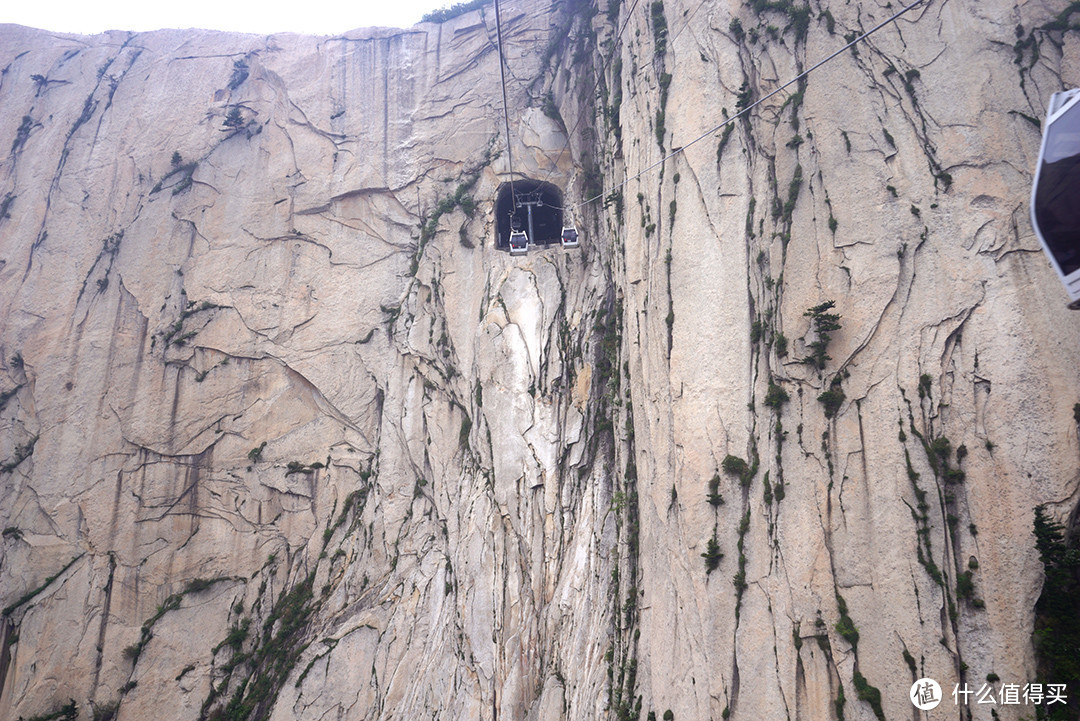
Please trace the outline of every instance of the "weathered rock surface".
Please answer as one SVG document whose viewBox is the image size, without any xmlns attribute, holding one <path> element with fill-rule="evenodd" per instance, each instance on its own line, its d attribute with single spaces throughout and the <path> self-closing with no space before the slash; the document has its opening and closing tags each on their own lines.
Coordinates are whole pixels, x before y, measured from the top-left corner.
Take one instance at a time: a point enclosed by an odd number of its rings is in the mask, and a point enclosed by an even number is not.
<svg viewBox="0 0 1080 721">
<path fill-rule="evenodd" d="M 402 31 L 365 30 L 324 38 L 167 31 L 82 37 L 0 27 L 0 147 L 11 150 L 0 165 L 0 488 L 1 718 L 43 715 L 74 699 L 82 717 L 334 719 L 568 719 L 637 717 L 811 719 L 844 718 L 907 717 L 911 681 L 1023 683 L 1035 674 L 1031 634 L 1042 569 L 1031 538 L 1032 507 L 1045 502 L 1059 519 L 1077 508 L 1080 326 L 1029 227 L 1026 200 L 1049 93 L 1080 82 L 1077 33 L 1049 27 L 1065 3 L 929 1 L 740 120 L 691 144 L 721 121 L 896 11 L 897 5 L 752 6 L 670 0 L 638 6 L 507 2 L 502 6 L 514 172 L 560 186 L 586 240 L 576 252 L 551 247 L 516 259 L 494 249 L 494 197 L 510 176 L 492 9 Z M 840 319 L 824 340 L 806 310 L 832 300 Z M 807 364 L 819 340 L 828 360 Z M 721 557 L 706 571 L 710 539 Z M 685 151 L 636 177 L 678 147 Z M 1026 711 L 996 705 L 1003 719 Z"/>
</svg>

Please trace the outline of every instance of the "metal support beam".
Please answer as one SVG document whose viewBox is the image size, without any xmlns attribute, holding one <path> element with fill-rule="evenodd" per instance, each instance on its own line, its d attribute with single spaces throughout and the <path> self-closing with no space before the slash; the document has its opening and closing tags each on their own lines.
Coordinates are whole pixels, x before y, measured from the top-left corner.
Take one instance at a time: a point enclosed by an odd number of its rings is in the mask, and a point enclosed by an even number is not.
<svg viewBox="0 0 1080 721">
<path fill-rule="evenodd" d="M 527 194 L 515 195 L 515 204 L 518 208 L 523 207 L 527 208 L 528 226 L 528 235 L 531 243 L 536 243 L 536 238 L 533 225 L 533 208 L 536 206 L 542 206 L 543 202 L 539 193 L 531 193 Z"/>
</svg>

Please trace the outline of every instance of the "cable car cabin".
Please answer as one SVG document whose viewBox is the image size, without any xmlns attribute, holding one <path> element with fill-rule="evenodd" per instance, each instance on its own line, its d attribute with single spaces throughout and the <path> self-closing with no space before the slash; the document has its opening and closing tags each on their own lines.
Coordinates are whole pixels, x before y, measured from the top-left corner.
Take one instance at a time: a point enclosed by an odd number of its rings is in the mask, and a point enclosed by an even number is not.
<svg viewBox="0 0 1080 721">
<path fill-rule="evenodd" d="M 526 232 L 519 230 L 513 230 L 510 235 L 509 242 L 509 251 L 511 256 L 520 255 L 526 255 L 528 248 L 528 238 Z"/>
<path fill-rule="evenodd" d="M 1080 88 L 1053 94 L 1050 101 L 1039 158 L 1032 190 L 1031 205 L 1032 224 L 1043 248 L 1063 282 L 1071 300 L 1068 308 L 1080 310 Z"/>
<path fill-rule="evenodd" d="M 571 224 L 562 229 L 561 240 L 562 247 L 565 249 L 579 247 L 580 241 L 579 235 L 575 226 Z"/>
<path fill-rule="evenodd" d="M 568 224 L 564 220 L 562 191 L 554 184 L 526 178 L 522 178 L 500 185 L 495 201 L 495 248 L 502 250 L 511 250 L 515 255 L 525 251 L 511 249 L 511 233 L 521 232 L 525 234 L 527 243 L 532 249 L 561 243 L 560 230 Z"/>
</svg>

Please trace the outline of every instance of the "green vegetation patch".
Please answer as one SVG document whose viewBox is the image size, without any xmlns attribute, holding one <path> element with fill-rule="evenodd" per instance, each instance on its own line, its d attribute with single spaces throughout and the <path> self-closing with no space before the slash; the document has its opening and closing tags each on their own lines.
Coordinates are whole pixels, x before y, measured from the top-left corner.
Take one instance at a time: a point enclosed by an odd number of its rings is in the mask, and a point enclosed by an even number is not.
<svg viewBox="0 0 1080 721">
<path fill-rule="evenodd" d="M 667 22 L 664 11 L 664 5 L 663 0 L 654 0 L 651 4 L 650 8 L 651 24 L 653 32 L 655 48 L 655 56 L 660 57 L 666 54 L 668 30 Z"/>
<path fill-rule="evenodd" d="M 1067 535 L 1063 526 L 1052 520 L 1042 505 L 1035 509 L 1034 532 L 1036 543 L 1044 569 L 1044 580 L 1042 592 L 1035 606 L 1035 619 L 1033 639 L 1037 662 L 1037 678 L 1044 683 L 1065 684 L 1071 689 L 1080 689 L 1080 615 L 1076 612 L 1080 605 L 1080 537 Z M 1055 706 L 1045 718 L 1055 721 L 1074 721 L 1080 717 L 1080 707 L 1073 705 L 1059 707 Z"/>
<path fill-rule="evenodd" d="M 869 684 L 860 672 L 856 671 L 853 676 L 853 681 L 856 688 L 858 698 L 869 703 L 879 721 L 886 721 L 881 704 L 881 693 L 877 688 Z"/>
<path fill-rule="evenodd" d="M 780 386 L 770 381 L 768 389 L 764 401 L 765 405 L 778 411 L 782 408 L 783 404 L 789 400 L 789 394 Z"/>
<path fill-rule="evenodd" d="M 846 396 L 841 386 L 841 377 L 839 374 L 832 379 L 828 390 L 822 393 L 818 396 L 817 400 L 823 404 L 825 417 L 830 418 L 834 417 L 838 411 Z"/>
<path fill-rule="evenodd" d="M 74 721 L 78 718 L 78 710 L 74 699 L 69 699 L 69 702 L 53 712 L 34 716 L 27 720 L 24 720 L 23 717 L 19 717 L 19 721 Z"/>
<path fill-rule="evenodd" d="M 840 618 L 834 627 L 838 634 L 842 637 L 855 649 L 859 640 L 859 633 L 848 613 L 848 609 L 844 600 L 838 593 L 836 596 Z"/>
<path fill-rule="evenodd" d="M 313 597 L 312 587 L 315 576 L 314 571 L 278 600 L 262 627 L 262 634 L 255 639 L 255 647 L 248 655 L 240 652 L 249 637 L 249 622 L 245 620 L 232 627 L 228 635 L 216 649 L 227 646 L 233 649 L 234 658 L 228 667 L 230 673 L 243 662 L 250 670 L 250 675 L 240 683 L 225 706 L 207 714 L 209 708 L 229 682 L 228 676 L 218 687 L 212 687 L 210 695 L 203 706 L 203 717 L 216 721 L 232 721 L 259 720 L 268 718 L 278 693 L 307 646 L 303 641 L 308 621 L 316 606 Z"/>
<path fill-rule="evenodd" d="M 811 352 L 804 360 L 805 363 L 816 367 L 820 370 L 824 369 L 826 362 L 831 359 L 826 350 L 831 337 L 831 333 L 842 328 L 839 322 L 841 315 L 830 312 L 835 307 L 835 301 L 829 300 L 807 310 L 803 315 L 811 318 L 811 326 L 816 335 L 816 340 L 807 344 Z"/>
<path fill-rule="evenodd" d="M 76 562 L 83 557 L 84 553 L 80 553 L 70 561 L 57 573 L 46 578 L 44 582 L 39 586 L 29 591 L 13 603 L 3 609 L 2 616 L 6 617 L 10 616 L 13 611 L 35 598 L 64 573 Z M 4 534 L 7 535 L 7 529 Z"/>
<path fill-rule="evenodd" d="M 492 4 L 492 0 L 473 0 L 470 2 L 456 3 L 450 6 L 445 7 L 426 14 L 422 17 L 421 22 L 443 23 L 449 20 L 464 14 L 484 7 Z"/>
<path fill-rule="evenodd" d="M 715 534 L 707 542 L 706 551 L 700 554 L 703 557 L 707 575 L 717 568 L 724 554 L 720 550 L 718 540 Z"/>
</svg>

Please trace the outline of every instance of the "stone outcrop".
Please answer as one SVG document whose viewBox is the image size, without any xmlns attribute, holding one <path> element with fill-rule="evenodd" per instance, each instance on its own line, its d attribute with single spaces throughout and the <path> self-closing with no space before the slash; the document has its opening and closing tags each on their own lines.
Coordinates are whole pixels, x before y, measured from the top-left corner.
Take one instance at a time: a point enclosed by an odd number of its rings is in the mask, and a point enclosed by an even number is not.
<svg viewBox="0 0 1080 721">
<path fill-rule="evenodd" d="M 11 148 L 0 166 L 0 605 L 0 718 L 49 714 L 74 699 L 79 718 L 467 719 L 706 718 L 805 719 L 907 717 L 915 678 L 980 685 L 990 673 L 1011 684 L 1033 679 L 1032 620 L 1043 572 L 1030 530 L 1036 504 L 1065 520 L 1078 505 L 1077 367 L 1080 327 L 1027 222 L 1027 199 L 1049 93 L 1080 83 L 1077 37 L 1059 6 L 1003 0 L 928 2 L 715 133 L 720 122 L 898 10 L 900 6 L 669 1 L 645 3 L 502 2 L 511 149 L 507 151 L 493 9 L 404 30 L 357 30 L 335 38 L 169 31 L 84 37 L 0 27 L 0 148 Z M 557 185 L 585 240 L 576 251 L 550 246 L 513 258 L 495 248 L 494 198 L 513 173 Z M 1002 719 L 1031 711 L 996 705 Z"/>
</svg>

